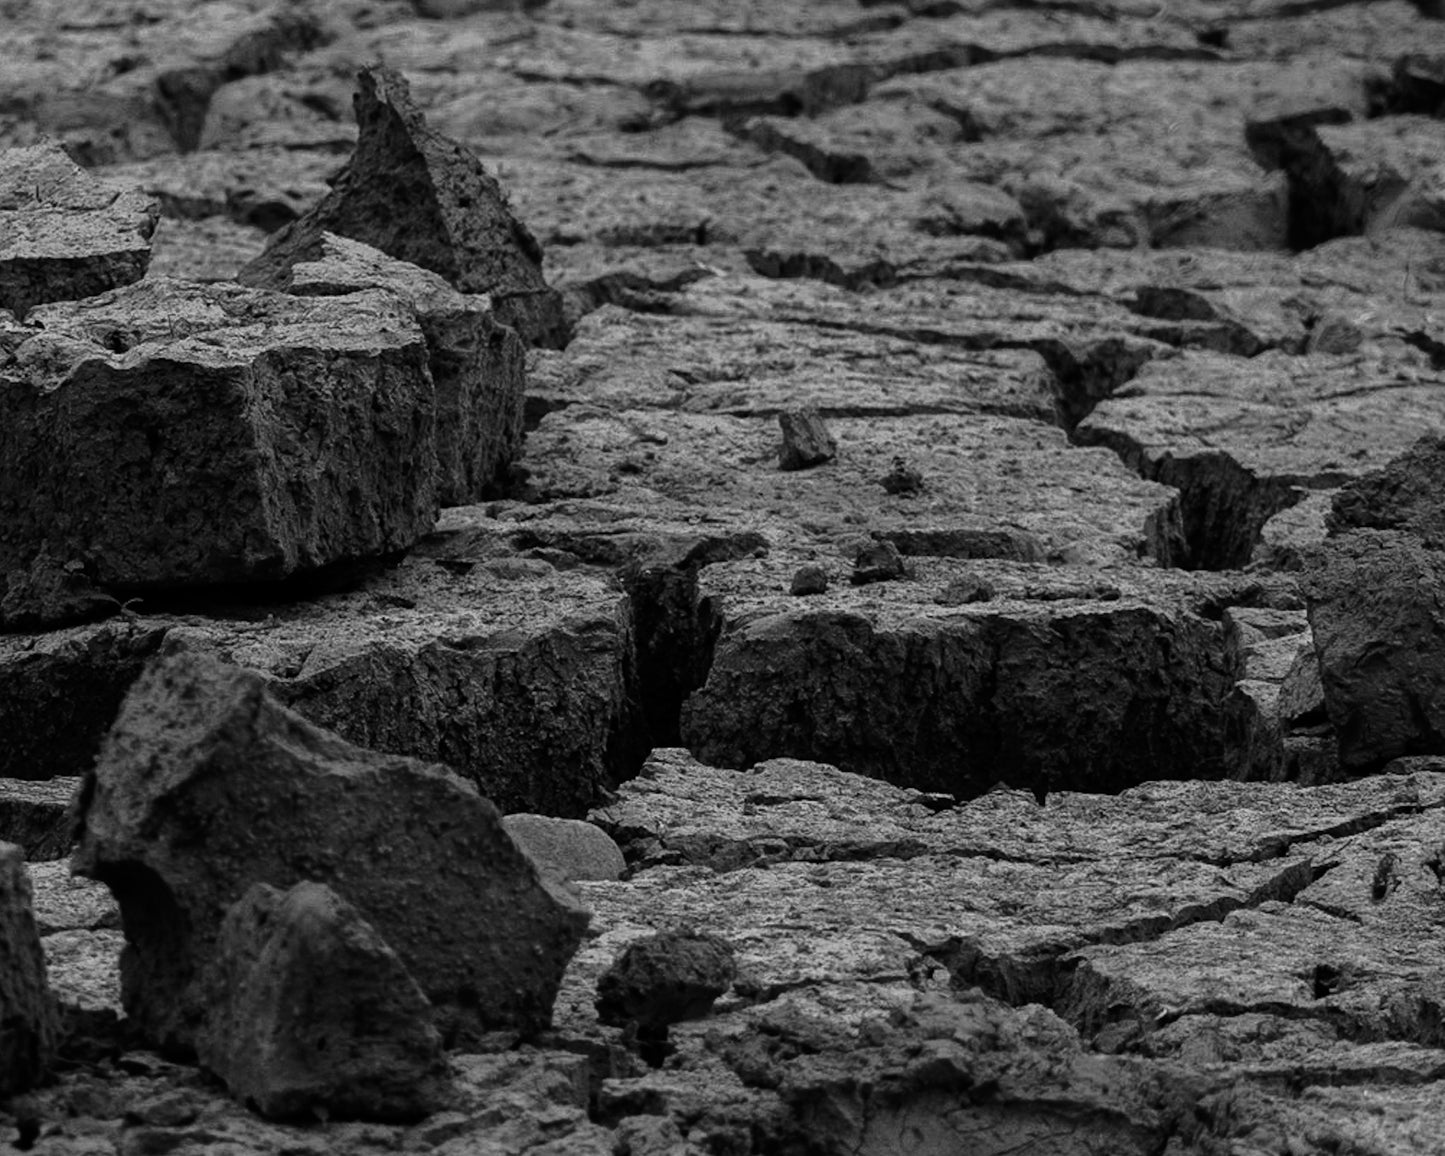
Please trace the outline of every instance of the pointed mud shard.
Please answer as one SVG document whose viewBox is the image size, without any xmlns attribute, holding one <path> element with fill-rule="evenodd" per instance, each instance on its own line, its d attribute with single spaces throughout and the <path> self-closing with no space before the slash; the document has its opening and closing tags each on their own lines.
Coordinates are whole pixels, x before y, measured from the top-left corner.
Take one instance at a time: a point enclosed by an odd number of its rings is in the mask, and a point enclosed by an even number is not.
<svg viewBox="0 0 1445 1156">
<path fill-rule="evenodd" d="M 533 1033 L 547 1026 L 561 977 L 587 926 L 589 915 L 568 890 L 540 878 L 532 860 L 509 837 L 494 806 L 447 768 L 356 748 L 276 703 L 261 675 L 197 655 L 173 654 L 157 660 L 130 691 L 84 790 L 74 870 L 111 886 L 121 907 L 127 942 L 121 962 L 123 1004 L 132 1020 L 156 1045 L 184 1053 L 194 1048 L 206 1011 L 201 978 L 216 949 L 225 910 L 258 881 L 285 888 L 306 879 L 325 883 L 350 902 L 393 948 L 437 1009 L 437 1023 L 448 1040 L 495 1028 Z"/>
<path fill-rule="evenodd" d="M 319 239 L 315 260 L 276 270 L 277 282 L 264 286 L 303 296 L 332 296 L 379 288 L 393 292 L 414 307 L 425 337 L 436 394 L 439 500 L 443 506 L 461 506 L 499 496 L 511 465 L 521 450 L 525 385 L 525 347 L 512 328 L 497 323 L 489 296 L 458 293 L 435 273 L 390 257 L 367 244 L 325 232 Z"/>
<path fill-rule="evenodd" d="M 215 955 L 203 979 L 207 1018 L 196 1045 L 200 1062 L 223 1080 L 236 1098 L 273 1119 L 354 1118 L 403 1122 L 421 1118 L 444 1104 L 448 1081 L 441 1036 L 432 1022 L 430 1004 L 397 955 L 354 907 L 323 884 L 302 881 L 284 893 L 266 884 L 255 884 L 229 910 L 219 932 Z"/>
<path fill-rule="evenodd" d="M 409 549 L 436 521 L 435 398 L 423 336 L 410 309 L 389 293 L 369 291 L 337 301 L 154 278 L 86 301 L 32 310 L 33 330 L 0 373 L 0 593 L 9 595 L 0 610 L 9 625 L 89 610 L 77 592 L 55 580 L 85 579 L 120 601 L 144 593 L 236 583 L 272 582 L 333 566 L 362 563 Z"/>
<path fill-rule="evenodd" d="M 361 70 L 354 104 L 359 130 L 357 148 L 328 195 L 306 215 L 272 235 L 263 254 L 244 268 L 238 278 L 245 284 L 273 285 L 284 268 L 319 256 L 322 233 L 328 231 L 364 242 L 389 255 L 436 272 L 462 293 L 490 293 L 499 320 L 514 327 L 530 345 L 561 346 L 566 336 L 560 296 L 547 286 L 541 270 L 542 250 L 535 238 L 510 210 L 504 191 L 467 148 L 430 128 L 413 101 L 404 76 L 379 65 Z"/>
<path fill-rule="evenodd" d="M 818 411 L 811 406 L 794 410 L 785 410 L 779 413 L 778 418 L 782 433 L 782 446 L 779 467 L 785 471 L 802 470 L 831 461 L 837 454 L 837 444 Z"/>
<path fill-rule="evenodd" d="M 29 1089 L 41 1080 L 56 1048 L 59 1031 L 58 1011 L 47 982 L 46 966 L 32 910 L 32 893 L 21 848 L 9 843 L 0 843 L 0 1098 Z"/>
<path fill-rule="evenodd" d="M 36 304 L 91 296 L 143 278 L 150 260 L 150 239 L 160 214 L 157 201 L 137 189 L 127 191 L 92 178 L 69 158 L 59 145 L 51 142 L 0 152 L 0 309 L 10 309 L 21 317 Z"/>
</svg>

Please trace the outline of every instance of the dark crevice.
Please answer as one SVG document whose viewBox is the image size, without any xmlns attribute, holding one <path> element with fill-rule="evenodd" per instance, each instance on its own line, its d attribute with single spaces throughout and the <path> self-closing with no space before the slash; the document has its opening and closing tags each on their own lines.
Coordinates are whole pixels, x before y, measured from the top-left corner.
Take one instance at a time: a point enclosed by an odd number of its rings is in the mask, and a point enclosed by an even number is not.
<svg viewBox="0 0 1445 1156">
<path fill-rule="evenodd" d="M 1072 935 L 1053 943 L 1042 943 L 1015 954 L 990 952 L 971 938 L 953 936 L 939 943 L 928 943 L 907 932 L 898 933 L 924 955 L 947 969 L 955 988 L 979 987 L 987 994 L 1015 1006 L 1036 1003 L 1052 1008 L 1089 1036 L 1107 1025 L 1087 997 L 1081 998 L 1073 983 L 1078 961 L 1069 956 L 1090 946 L 1117 946 L 1151 941 L 1177 930 L 1200 923 L 1224 921 L 1233 911 L 1255 908 L 1267 902 L 1293 902 L 1296 896 L 1331 870 L 1335 864 L 1317 865 L 1304 860 L 1291 864 L 1245 897 L 1220 896 L 1209 903 L 1185 907 L 1173 913 L 1141 918 L 1084 935 Z M 1110 1015 L 1128 1010 L 1110 1007 Z M 1163 1027 L 1163 1019 L 1151 1025 Z"/>
<path fill-rule="evenodd" d="M 744 533 L 724 539 L 707 539 L 672 546 L 621 569 L 621 578 L 632 605 L 636 643 L 639 703 L 646 749 L 681 746 L 680 722 L 684 701 L 706 681 L 712 665 L 714 645 L 721 630 L 722 618 L 710 599 L 699 593 L 699 574 L 706 564 L 742 558 L 766 547 L 761 535 Z"/>
<path fill-rule="evenodd" d="M 668 314 L 676 312 L 675 295 L 694 282 L 710 275 L 707 269 L 697 266 L 670 277 L 656 278 L 621 269 L 606 273 L 586 281 L 561 283 L 554 287 L 561 296 L 563 311 L 570 329 L 574 331 L 584 317 L 607 304 L 644 314 Z M 523 417 L 530 431 L 547 411 L 535 412 L 536 401 L 529 396 L 526 401 L 528 411 Z M 704 225 L 685 239 L 687 244 L 707 244 Z"/>
<path fill-rule="evenodd" d="M 782 314 L 776 319 L 823 329 L 891 337 L 923 345 L 936 345 L 974 351 L 1024 349 L 1039 353 L 1054 376 L 1059 425 L 1069 432 L 1098 405 L 1132 379 L 1157 355 L 1157 349 L 1151 349 L 1147 339 L 1136 339 L 1123 335 L 1108 335 L 1098 338 L 1069 339 L 1059 338 L 1010 339 L 994 332 L 959 333 L 939 330 L 924 326 L 901 326 L 871 323 L 863 320 L 838 321 L 815 316 Z"/>
<path fill-rule="evenodd" d="M 816 179 L 831 184 L 869 184 L 874 176 L 871 163 L 865 154 L 831 149 L 783 132 L 767 119 L 729 117 L 724 119 L 724 127 L 732 135 L 770 153 L 780 153 L 798 160 Z"/>
<path fill-rule="evenodd" d="M 1125 61 L 1220 60 L 1223 53 L 1205 42 L 1192 46 L 1161 44 L 1121 47 L 1104 43 L 1060 42 L 1003 53 L 969 42 L 957 42 L 937 48 L 869 62 L 844 62 L 799 73 L 782 70 L 760 70 L 719 73 L 691 78 L 685 81 L 657 80 L 644 85 L 643 93 L 654 106 L 652 115 L 629 128 L 645 128 L 691 116 L 746 118 L 756 116 L 813 117 L 830 110 L 863 102 L 875 85 L 895 77 L 945 71 L 1009 59 L 1033 57 L 1079 59 L 1113 64 Z"/>
<path fill-rule="evenodd" d="M 1180 490 L 1186 548 L 1177 563 L 1180 568 L 1196 570 L 1231 570 L 1244 568 L 1250 561 L 1265 524 L 1278 513 L 1297 504 L 1307 496 L 1308 489 L 1285 479 L 1257 476 L 1224 451 L 1210 450 L 1179 457 L 1168 451 L 1156 455 L 1124 432 L 1087 426 L 1073 431 L 1076 444 L 1109 448 L 1130 468 L 1142 477 Z"/>
<path fill-rule="evenodd" d="M 1439 118 L 1445 115 L 1445 53 L 1408 54 L 1396 60 L 1389 79 L 1381 78 L 1372 86 L 1370 116 L 1379 116 L 1415 114 Z"/>
<path fill-rule="evenodd" d="M 1445 342 L 1422 330 L 1399 333 L 1403 341 L 1427 354 L 1430 359 L 1431 367 L 1436 370 L 1445 370 Z"/>
<path fill-rule="evenodd" d="M 1254 357 L 1269 347 L 1252 330 L 1217 307 L 1203 292 L 1179 287 L 1152 285 L 1138 288 L 1132 298 L 1123 303 L 1129 310 L 1142 317 L 1160 321 L 1185 323 L 1185 327 L 1173 332 L 1157 330 L 1150 335 L 1175 346 L 1205 347 L 1221 353 L 1245 357 Z"/>
<path fill-rule="evenodd" d="M 1327 107 L 1298 116 L 1248 123 L 1245 140 L 1263 167 L 1283 170 L 1288 182 L 1288 245 L 1297 251 L 1309 249 L 1336 238 L 1363 234 L 1372 220 L 1388 218 L 1391 207 L 1407 192 L 1409 181 L 1386 166 L 1373 179 L 1359 180 L 1342 171 L 1334 154 L 1316 131 L 1319 126 L 1350 122 L 1352 115 L 1345 109 Z"/>
<path fill-rule="evenodd" d="M 888 288 L 900 283 L 896 266 L 885 258 L 878 258 L 863 265 L 845 268 L 825 253 L 781 253 L 774 250 L 748 249 L 744 254 L 750 267 L 761 276 L 776 279 L 812 279 L 854 291 L 866 288 Z"/>
<path fill-rule="evenodd" d="M 1090 414 L 1099 402 L 1112 396 L 1122 386 L 1133 379 L 1145 365 L 1154 359 L 1155 353 L 1144 344 L 1122 336 L 1108 336 L 1081 342 L 1049 338 L 1022 343 L 1023 347 L 1031 348 L 1043 357 L 1054 378 L 1056 391 L 1056 406 L 1061 428 L 1072 434 L 1080 422 Z"/>
<path fill-rule="evenodd" d="M 1250 895 L 1242 898 L 1223 896 L 1208 904 L 1186 908 L 1179 912 L 1137 919 L 1121 926 L 1105 928 L 1091 935 L 1070 936 L 1052 944 L 1039 944 L 1016 954 L 990 952 L 973 939 L 954 936 L 941 943 L 927 943 L 906 932 L 899 933 L 921 952 L 947 969 L 955 988 L 979 987 L 989 995 L 1015 1006 L 1038 1003 L 1061 1012 L 1083 1031 L 1091 1032 L 1104 1025 L 1090 1022 L 1079 1010 L 1068 1008 L 1077 960 L 1068 957 L 1085 947 L 1146 942 L 1191 925 L 1206 922 L 1222 922 L 1231 912 L 1271 901 L 1287 902 L 1322 875 L 1306 861 L 1292 865 Z"/>
<path fill-rule="evenodd" d="M 1223 53 L 1203 42 L 1190 46 L 1159 44 L 1122 47 L 1114 44 L 1061 42 L 1056 44 L 1035 46 L 1012 52 L 994 54 L 992 59 L 1047 58 L 1059 58 L 1089 61 L 1113 65 L 1123 62 L 1161 61 L 1166 62 L 1189 61 L 1217 62 L 1225 58 Z"/>
<path fill-rule="evenodd" d="M 180 152 L 194 152 L 199 146 L 209 105 L 216 91 L 225 84 L 251 76 L 267 74 L 280 68 L 292 51 L 309 51 L 326 43 L 328 35 L 316 15 L 299 8 L 280 13 L 265 27 L 230 44 L 219 59 L 170 69 L 157 76 L 155 91 L 157 107 L 166 120 L 168 129 Z"/>
</svg>

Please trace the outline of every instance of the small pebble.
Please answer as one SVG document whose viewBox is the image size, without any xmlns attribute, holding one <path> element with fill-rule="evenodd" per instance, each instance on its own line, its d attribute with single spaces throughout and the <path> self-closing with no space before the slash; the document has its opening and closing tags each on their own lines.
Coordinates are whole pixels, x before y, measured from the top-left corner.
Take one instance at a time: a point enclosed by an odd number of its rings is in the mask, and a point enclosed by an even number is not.
<svg viewBox="0 0 1445 1156">
<path fill-rule="evenodd" d="M 823 464 L 833 459 L 837 451 L 837 442 L 814 407 L 780 411 L 778 418 L 783 440 L 780 455 L 780 470 L 795 471 Z"/>
<path fill-rule="evenodd" d="M 921 471 L 908 465 L 902 457 L 895 455 L 890 471 L 880 479 L 880 483 L 889 494 L 898 495 L 911 495 L 922 491 L 924 487 L 924 479 Z"/>
<path fill-rule="evenodd" d="M 898 550 L 891 541 L 879 540 L 859 546 L 855 557 L 851 580 L 854 586 L 908 577 L 909 570 Z"/>
<path fill-rule="evenodd" d="M 828 587 L 828 577 L 824 567 L 814 564 L 801 566 L 794 574 L 791 582 L 790 593 L 796 596 L 804 596 L 825 593 Z"/>
<path fill-rule="evenodd" d="M 967 575 L 952 580 L 934 596 L 934 603 L 945 606 L 955 606 L 978 602 L 989 601 L 995 597 L 995 590 L 991 583 L 975 575 Z"/>
</svg>

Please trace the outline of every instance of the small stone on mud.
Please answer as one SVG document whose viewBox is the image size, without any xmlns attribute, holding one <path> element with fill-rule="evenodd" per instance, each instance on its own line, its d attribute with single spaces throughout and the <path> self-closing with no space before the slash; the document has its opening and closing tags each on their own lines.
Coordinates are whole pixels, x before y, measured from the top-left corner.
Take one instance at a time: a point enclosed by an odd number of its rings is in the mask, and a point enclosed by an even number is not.
<svg viewBox="0 0 1445 1156">
<path fill-rule="evenodd" d="M 852 584 L 858 585 L 909 577 L 910 572 L 896 546 L 890 541 L 878 540 L 860 546 L 856 552 L 851 579 Z"/>
<path fill-rule="evenodd" d="M 778 418 L 783 440 L 780 455 L 780 470 L 797 471 L 826 463 L 836 456 L 837 448 L 836 441 L 816 409 L 812 407 L 780 411 Z"/>
<path fill-rule="evenodd" d="M 934 603 L 944 606 L 955 606 L 991 600 L 996 593 L 992 584 L 977 575 L 969 574 L 952 580 L 935 595 Z"/>
<path fill-rule="evenodd" d="M 828 578 L 826 570 L 821 565 L 809 564 L 799 568 L 793 576 L 790 587 L 790 594 L 797 596 L 805 596 L 824 593 L 828 587 Z"/>
<path fill-rule="evenodd" d="M 601 1022 L 614 1025 L 637 1024 L 640 1033 L 648 1029 L 665 1031 L 670 1024 L 707 1015 L 716 999 L 728 989 L 736 975 L 735 950 L 729 942 L 716 935 L 679 927 L 632 942 L 598 980 L 596 1007 Z"/>
<path fill-rule="evenodd" d="M 894 456 L 890 471 L 880 479 L 880 483 L 889 494 L 898 495 L 909 495 L 921 492 L 925 485 L 922 472 L 916 468 L 911 466 L 900 456 Z"/>
</svg>

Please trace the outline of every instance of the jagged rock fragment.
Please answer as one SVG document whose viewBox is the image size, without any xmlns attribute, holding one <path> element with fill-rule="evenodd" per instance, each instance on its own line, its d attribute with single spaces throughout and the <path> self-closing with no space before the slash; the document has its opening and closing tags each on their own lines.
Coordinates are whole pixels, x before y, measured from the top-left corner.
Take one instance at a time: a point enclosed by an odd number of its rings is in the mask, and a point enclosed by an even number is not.
<svg viewBox="0 0 1445 1156">
<path fill-rule="evenodd" d="M 7 1097 L 35 1086 L 42 1079 L 57 1047 L 59 1029 L 58 1012 L 47 982 L 45 962 L 31 906 L 32 893 L 21 848 L 9 843 L 0 843 L 0 1097 Z"/>
<path fill-rule="evenodd" d="M 517 813 L 503 817 L 504 827 L 521 848 L 538 864 L 552 868 L 570 880 L 618 880 L 627 867 L 620 849 L 611 837 L 594 824 L 581 820 L 526 813 Z"/>
<path fill-rule="evenodd" d="M 1334 495 L 1326 524 L 1332 533 L 1339 534 L 1360 528 L 1400 531 L 1410 535 L 1430 549 L 1445 549 L 1445 498 L 1440 483 L 1445 476 L 1445 436 L 1429 433 L 1378 470 L 1348 483 Z"/>
<path fill-rule="evenodd" d="M 851 771 L 969 798 L 1001 781 L 1019 787 L 1109 790 L 1159 777 L 1164 765 L 1179 776 L 1218 776 L 1224 751 L 1222 705 L 1234 680 L 1224 666 L 1218 625 L 1183 609 L 1141 601 L 1137 593 L 1104 601 L 1082 591 L 1082 601 L 1020 601 L 1008 595 L 964 607 L 939 607 L 931 601 L 946 569 L 915 558 L 916 573 L 933 581 L 844 587 L 820 606 L 757 590 L 751 579 L 714 566 L 702 591 L 715 607 L 721 597 L 730 603 L 704 683 L 683 703 L 681 741 L 705 760 L 737 767 L 781 754 L 829 762 Z"/>
<path fill-rule="evenodd" d="M 795 572 L 791 580 L 789 592 L 797 597 L 825 593 L 829 584 L 828 574 L 825 568 L 816 564 L 810 564 L 801 567 Z"/>
<path fill-rule="evenodd" d="M 373 288 L 389 290 L 413 306 L 425 336 L 436 397 L 438 480 L 438 499 L 443 506 L 466 505 L 498 495 L 522 443 L 525 348 L 513 330 L 495 321 L 489 297 L 459 293 L 436 274 L 390 257 L 358 241 L 324 232 L 317 240 L 315 260 L 275 269 L 276 283 L 264 286 L 304 296 L 342 295 Z"/>
<path fill-rule="evenodd" d="M 909 570 L 897 547 L 888 539 L 879 539 L 861 545 L 856 549 L 850 580 L 855 586 L 909 577 Z"/>
<path fill-rule="evenodd" d="M 511 213 L 503 190 L 470 150 L 430 128 L 413 100 L 405 77 L 391 69 L 379 65 L 361 70 L 354 104 L 359 131 L 356 149 L 327 196 L 309 212 L 271 236 L 264 253 L 241 271 L 240 280 L 248 284 L 274 284 L 281 268 L 314 258 L 321 232 L 332 232 L 364 242 L 391 256 L 436 272 L 463 293 L 490 293 L 499 319 L 510 325 L 530 344 L 556 345 L 565 338 L 560 297 L 548 287 L 541 273 L 542 249 L 524 224 Z"/>
<path fill-rule="evenodd" d="M 401 1121 L 421 1118 L 444 1103 L 448 1075 L 440 1034 L 432 1021 L 430 1004 L 395 952 L 356 909 L 328 886 L 303 880 L 284 892 L 261 882 L 254 885 L 227 911 L 202 982 L 207 1012 L 197 1043 L 199 1061 L 224 1081 L 233 1095 L 267 1117 L 283 1119 L 344 1118 Z"/>
<path fill-rule="evenodd" d="M 1306 637 L 1280 684 L 1279 710 L 1281 721 L 1288 725 L 1306 725 L 1324 721 L 1325 707 L 1318 660 L 1311 640 Z"/>
<path fill-rule="evenodd" d="M 1305 353 L 1348 354 L 1358 349 L 1364 339 L 1364 335 L 1360 329 L 1349 317 L 1334 312 L 1319 318 L 1312 327 L 1305 346 Z"/>
<path fill-rule="evenodd" d="M 965 575 L 952 580 L 935 595 L 934 603 L 944 606 L 956 606 L 991 600 L 995 595 L 994 587 L 985 579 L 976 575 Z"/>
<path fill-rule="evenodd" d="M 588 914 L 567 891 L 538 877 L 536 867 L 506 834 L 495 808 L 446 768 L 360 749 L 306 722 L 270 697 L 263 677 L 201 656 L 180 654 L 159 659 L 130 691 L 84 791 L 74 869 L 112 887 L 124 913 L 127 942 L 121 965 L 124 1004 L 131 1019 L 157 1045 L 192 1048 L 206 1012 L 200 979 L 214 952 L 223 914 L 255 882 L 286 888 L 305 878 L 327 884 L 352 903 L 394 949 L 437 1009 L 439 1025 L 448 1038 L 488 1027 L 536 1031 L 547 1024 L 561 975 L 587 924 Z"/>
<path fill-rule="evenodd" d="M 88 771 L 127 690 L 163 642 L 215 655 L 266 674 L 280 702 L 358 745 L 445 764 L 470 781 L 502 810 L 581 816 L 603 790 L 627 772 L 637 721 L 636 625 L 628 596 L 606 574 L 585 566 L 557 570 L 535 559 L 491 563 L 475 552 L 429 540 L 445 561 L 413 555 L 351 587 L 284 606 L 229 601 L 205 617 L 160 612 L 144 599 L 129 613 L 101 623 L 52 630 L 40 635 L 0 633 L 0 754 L 0 776 L 42 779 Z M 453 512 L 460 523 L 488 522 L 479 506 Z"/>
<path fill-rule="evenodd" d="M 150 240 L 160 213 L 156 202 L 138 189 L 127 190 L 90 177 L 55 142 L 0 152 L 0 309 L 9 309 L 22 317 L 35 304 L 88 297 L 144 277 L 151 254 Z"/>
<path fill-rule="evenodd" d="M 837 444 L 822 418 L 814 407 L 780 411 L 778 418 L 782 433 L 782 448 L 780 454 L 780 469 L 787 471 L 804 469 L 826 463 L 836 455 Z"/>
<path fill-rule="evenodd" d="M 689 928 L 666 930 L 631 943 L 598 980 L 596 1007 L 601 1022 L 621 1026 L 635 1024 L 640 1038 L 665 1039 L 668 1027 L 677 1022 L 706 1016 L 717 998 L 729 989 L 737 973 L 734 947 L 721 937 Z"/>
<path fill-rule="evenodd" d="M 435 521 L 435 402 L 423 335 L 407 307 L 390 294 L 374 290 L 338 299 L 306 299 L 224 285 L 209 286 L 153 279 L 82 303 L 46 306 L 32 315 L 43 329 L 17 348 L 13 363 L 0 370 L 0 577 L 37 566 L 74 570 L 121 600 L 135 593 L 236 583 L 270 582 L 335 565 L 371 560 L 408 549 Z M 9 592 L 25 587 L 24 579 L 3 578 Z M 7 618 L 29 612 L 7 601 Z"/>
</svg>

